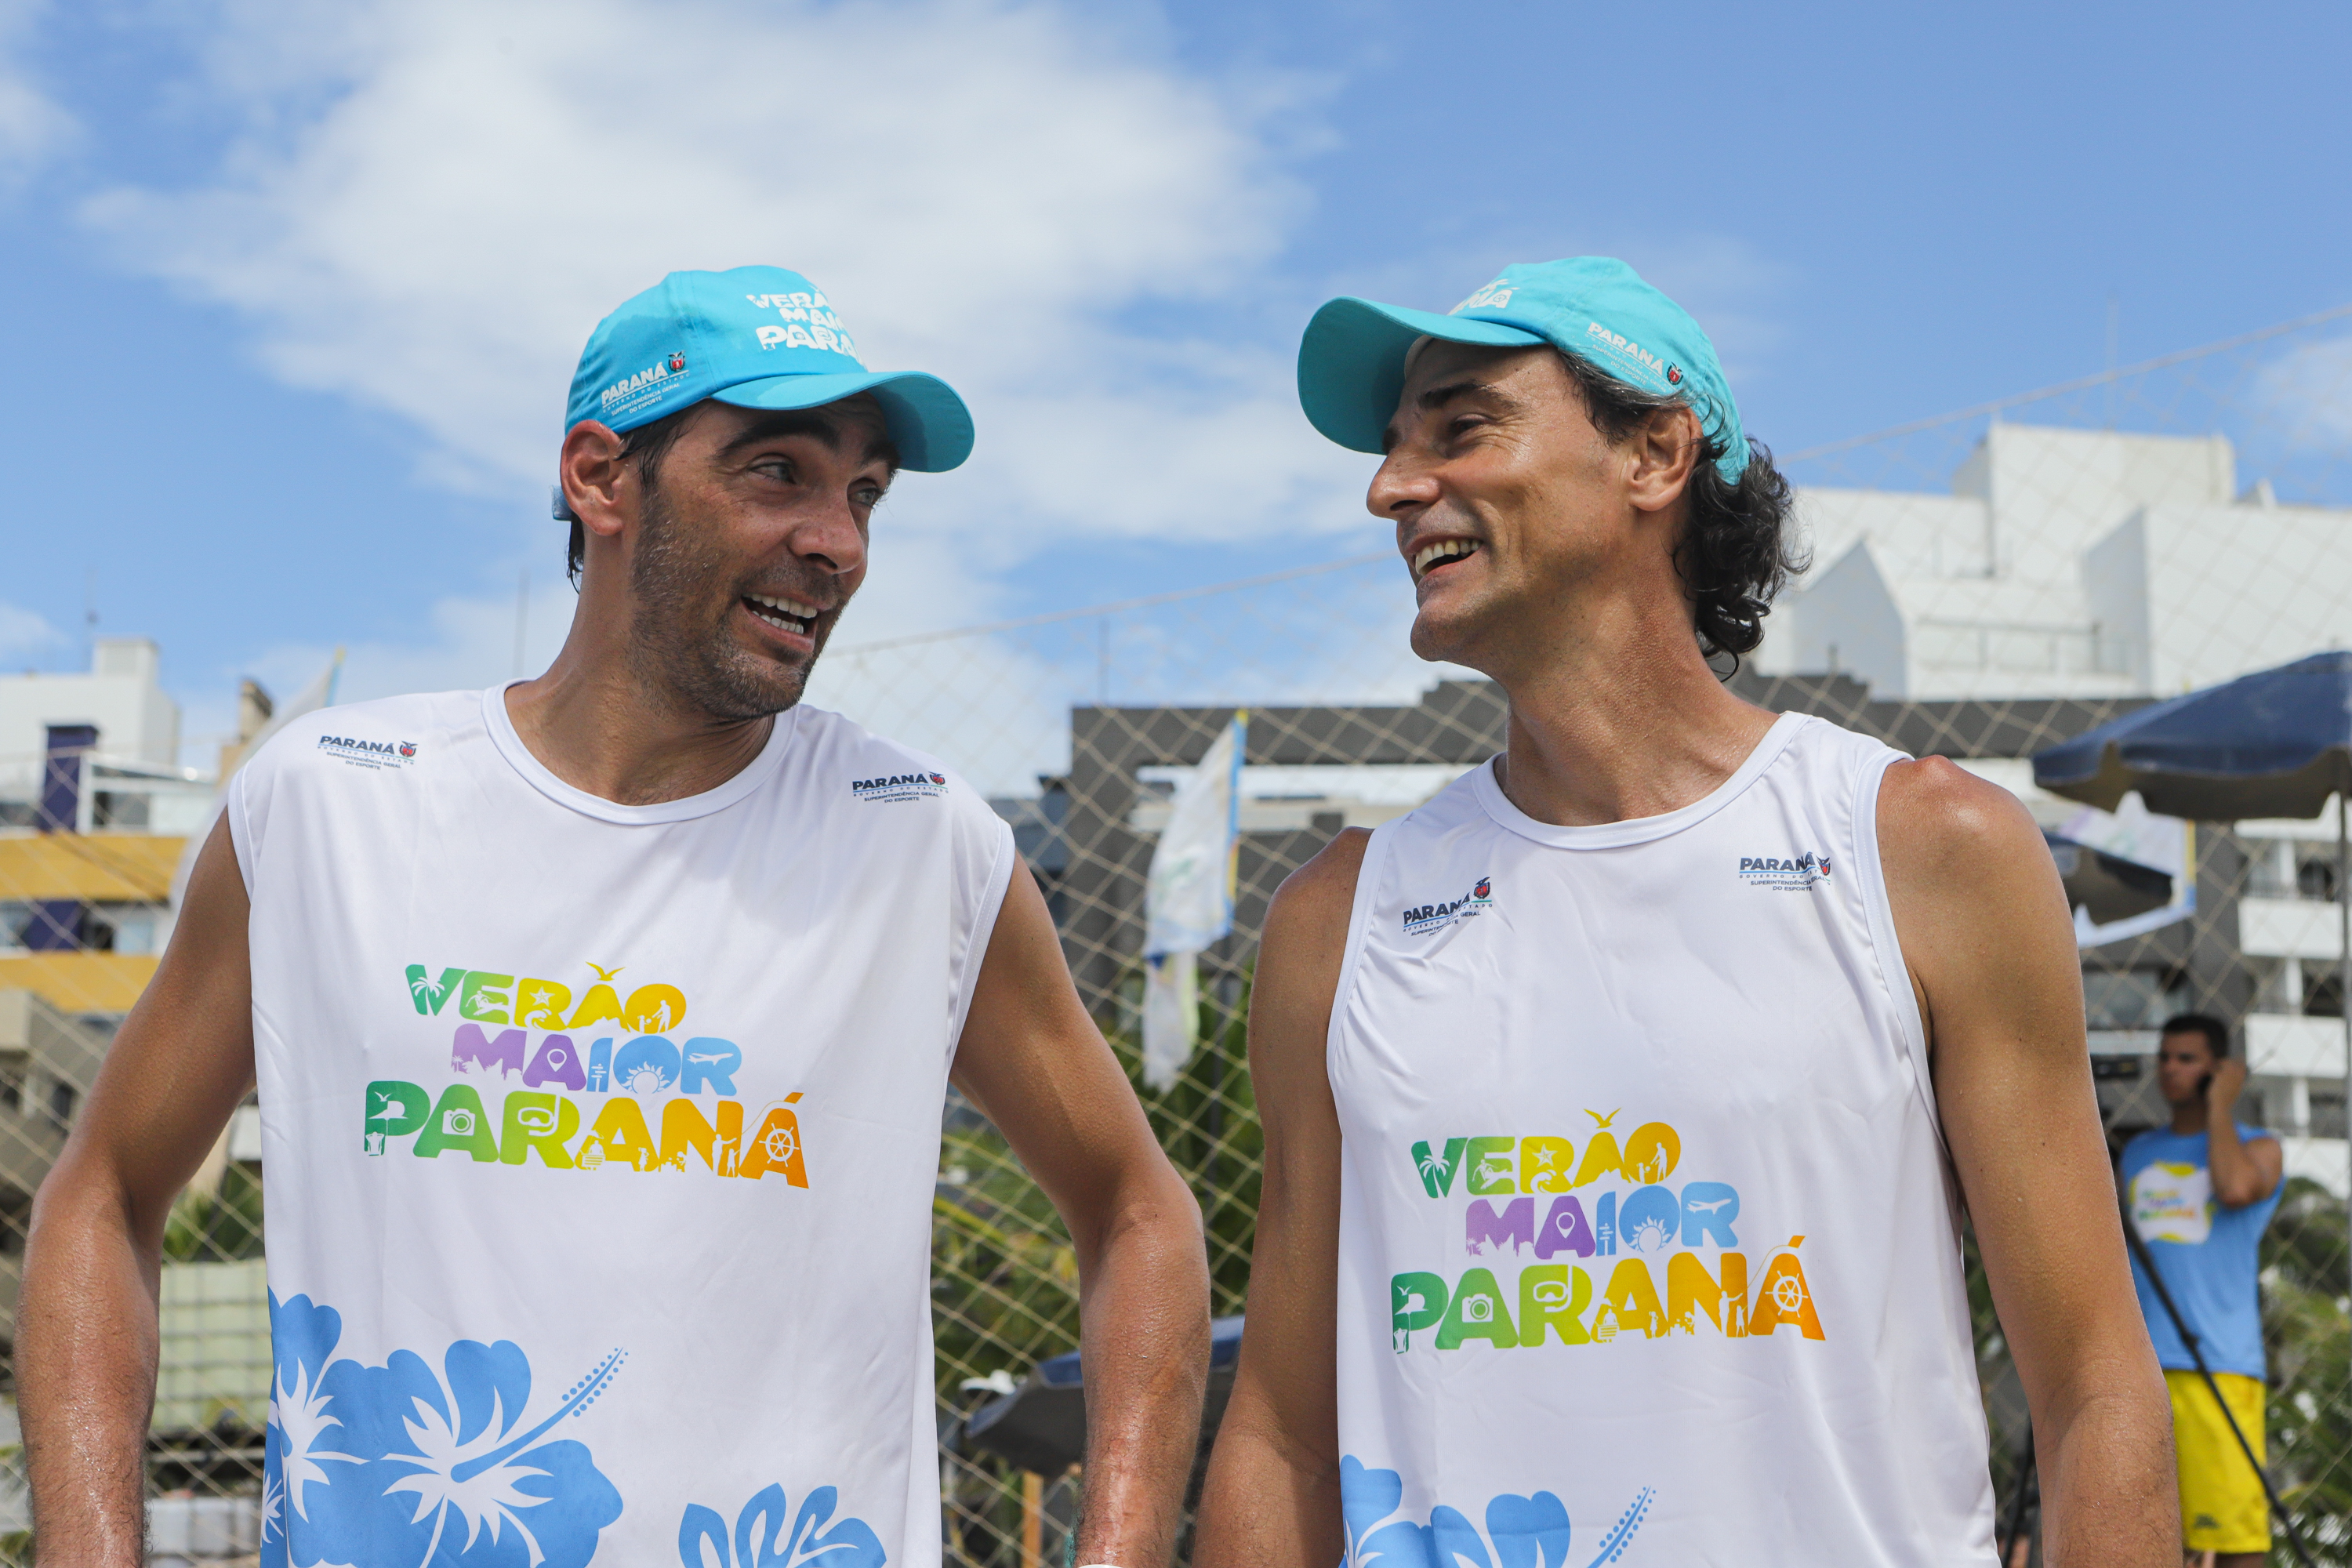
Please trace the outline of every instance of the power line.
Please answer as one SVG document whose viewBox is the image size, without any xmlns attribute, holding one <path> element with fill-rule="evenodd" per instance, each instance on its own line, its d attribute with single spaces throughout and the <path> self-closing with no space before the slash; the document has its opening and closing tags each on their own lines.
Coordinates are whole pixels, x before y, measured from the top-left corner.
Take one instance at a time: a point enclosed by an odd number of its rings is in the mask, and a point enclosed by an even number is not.
<svg viewBox="0 0 2352 1568">
<path fill-rule="evenodd" d="M 1996 415 L 2006 410 L 2063 395 L 2094 388 L 2352 316 L 2352 304 L 2347 304 L 2198 347 L 2176 352 L 2132 364 L 1863 435 L 1828 442 L 1775 458 L 1777 462 L 1793 463 L 1820 458 L 1962 421 Z"/>
</svg>

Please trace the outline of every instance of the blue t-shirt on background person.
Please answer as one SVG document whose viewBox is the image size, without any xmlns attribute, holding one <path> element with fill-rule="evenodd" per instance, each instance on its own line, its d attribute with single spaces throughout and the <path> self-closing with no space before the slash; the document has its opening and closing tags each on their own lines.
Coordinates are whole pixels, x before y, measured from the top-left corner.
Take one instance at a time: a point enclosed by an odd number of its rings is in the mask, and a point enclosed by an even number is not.
<svg viewBox="0 0 2352 1568">
<path fill-rule="evenodd" d="M 2266 1367 L 2257 1293 L 2260 1238 L 2279 1203 L 2284 1182 L 2261 1200 L 2236 1209 L 2221 1205 L 2213 1195 L 2207 1134 L 2157 1129 L 2138 1134 L 2125 1146 L 2121 1164 L 2130 1217 L 2181 1314 L 2199 1341 L 2210 1370 L 2263 1379 Z M 2132 1259 L 2135 1285 L 2161 1367 L 2193 1371 L 2196 1365 L 2135 1255 Z M 2237 1133 L 2244 1144 L 2276 1135 L 2240 1123 Z"/>
</svg>

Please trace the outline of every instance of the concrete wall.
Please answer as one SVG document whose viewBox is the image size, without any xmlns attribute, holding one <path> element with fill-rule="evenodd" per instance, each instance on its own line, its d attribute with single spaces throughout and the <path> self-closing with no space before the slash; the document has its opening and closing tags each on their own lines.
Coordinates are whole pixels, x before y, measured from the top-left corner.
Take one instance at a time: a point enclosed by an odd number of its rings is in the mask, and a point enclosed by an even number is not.
<svg viewBox="0 0 2352 1568">
<path fill-rule="evenodd" d="M 1849 671 L 1885 696 L 1900 697 L 1908 690 L 1909 663 L 1904 616 L 1879 565 L 1875 542 L 1864 539 L 1853 543 L 1841 558 L 1819 573 L 1800 604 L 1790 605 L 1787 620 L 1778 626 L 1781 647 L 1797 669 Z"/>
<path fill-rule="evenodd" d="M 2231 506 L 2198 508 L 2152 507 L 2140 518 L 2150 649 L 2148 690 L 2171 696 L 2328 648 L 2352 646 L 2352 514 L 2328 509 Z"/>
</svg>

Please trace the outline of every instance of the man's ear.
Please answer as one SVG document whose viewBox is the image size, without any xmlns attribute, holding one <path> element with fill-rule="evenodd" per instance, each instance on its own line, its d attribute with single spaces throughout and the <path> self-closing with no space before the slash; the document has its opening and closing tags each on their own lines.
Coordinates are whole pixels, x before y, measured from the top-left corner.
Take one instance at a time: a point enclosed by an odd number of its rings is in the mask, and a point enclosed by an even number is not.
<svg viewBox="0 0 2352 1568">
<path fill-rule="evenodd" d="M 1635 507 L 1645 511 L 1661 511 L 1672 506 L 1685 491 L 1705 447 L 1703 433 L 1696 414 L 1687 407 L 1678 405 L 1657 411 L 1628 442 L 1633 459 L 1629 496 Z"/>
<path fill-rule="evenodd" d="M 610 538 L 618 536 L 635 512 L 637 489 L 635 468 L 625 458 L 623 437 L 600 422 L 590 420 L 573 426 L 565 435 L 559 463 L 559 478 L 568 503 L 586 533 Z"/>
</svg>

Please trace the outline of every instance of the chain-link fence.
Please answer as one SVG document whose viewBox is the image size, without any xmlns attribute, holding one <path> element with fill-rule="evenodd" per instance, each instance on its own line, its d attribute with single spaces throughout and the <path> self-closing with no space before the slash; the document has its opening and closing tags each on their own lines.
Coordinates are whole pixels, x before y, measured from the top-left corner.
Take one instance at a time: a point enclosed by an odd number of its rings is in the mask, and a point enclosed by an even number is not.
<svg viewBox="0 0 2352 1568">
<path fill-rule="evenodd" d="M 2170 825 L 2126 811 L 2100 818 L 2032 790 L 2025 757 L 2145 701 L 2352 639 L 2352 342 L 2345 311 L 1881 436 L 1790 455 L 1814 549 L 1738 689 L 1764 705 L 1817 712 L 1916 753 L 1949 754 L 2025 797 L 2059 847 L 2124 865 L 2122 892 L 2093 893 L 2083 958 L 2095 1073 L 2114 1140 L 2168 1120 L 2151 1072 L 2156 1025 L 2177 1011 L 2210 1012 L 2230 1024 L 2252 1071 L 2241 1117 L 2281 1136 L 2289 1183 L 2263 1253 L 2273 1476 L 2324 1560 L 2352 1563 L 2352 1257 L 2347 1255 L 2344 1002 L 2335 900 L 2342 896 L 2334 822 Z M 1486 682 L 1417 662 L 1404 646 L 1411 600 L 1400 567 L 1380 552 L 1244 582 L 924 637 L 840 645 L 827 655 L 811 699 L 946 758 L 995 797 L 1047 896 L 1085 1001 L 1135 1077 L 1155 1129 L 1203 1207 L 1218 1314 L 1243 1312 L 1262 1152 L 1243 1032 L 1259 930 L 1273 889 L 1341 829 L 1399 816 L 1501 746 L 1504 709 Z M 120 1019 L 152 970 L 163 894 L 202 785 L 157 766 L 102 726 L 1 738 L 0 901 L 0 1305 L 10 1339 L 26 1215 Z M 951 1563 L 1017 1568 L 1066 1560 L 1079 1493 L 1061 1446 L 1005 1442 L 1001 1400 L 1059 1385 L 1054 1362 L 1077 1346 L 1076 1273 L 1065 1232 L 996 1131 L 966 1106 L 950 1105 L 935 1196 L 935 1288 L 945 1536 Z M 261 1526 L 260 1431 L 270 1404 L 257 1125 L 247 1108 L 172 1216 L 163 1288 L 163 1364 L 150 1452 L 156 1559 L 222 1563 L 254 1556 Z M 1201 956 L 1199 1045 L 1171 1086 L 1151 1089 L 1140 1075 L 1144 881 L 1172 786 L 1242 707 L 1248 709 L 1234 930 Z M 1979 1281 L 1979 1340 L 2003 1516 L 2022 1491 L 2023 1402 Z M 19 1484 L 0 1479 L 0 1561 L 21 1557 L 28 1521 Z"/>
</svg>

